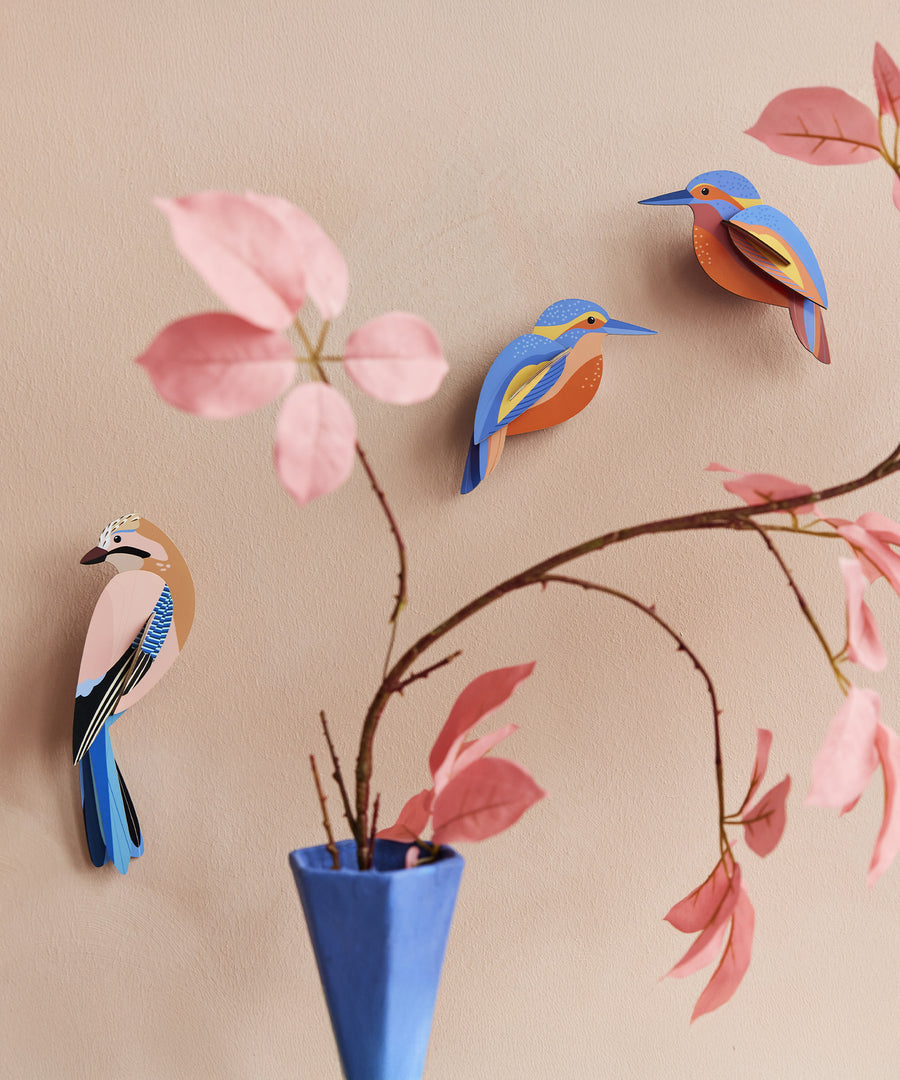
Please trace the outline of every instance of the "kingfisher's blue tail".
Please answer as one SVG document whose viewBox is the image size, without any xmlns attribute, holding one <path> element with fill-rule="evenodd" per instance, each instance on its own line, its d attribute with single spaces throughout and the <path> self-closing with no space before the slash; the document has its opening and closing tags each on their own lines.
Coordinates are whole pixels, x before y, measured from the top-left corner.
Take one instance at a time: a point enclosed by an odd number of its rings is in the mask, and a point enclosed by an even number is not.
<svg viewBox="0 0 900 1080">
<path fill-rule="evenodd" d="M 109 734 L 109 724 L 117 717 L 113 716 L 105 723 L 86 754 L 79 763 L 82 805 L 87 839 L 91 860 L 95 866 L 102 866 L 108 861 L 112 861 L 121 874 L 126 874 L 131 859 L 140 856 L 145 849 L 139 824 L 130 795 L 115 761 Z"/>
<path fill-rule="evenodd" d="M 473 436 L 466 461 L 461 487 L 462 494 L 472 491 L 485 477 L 487 471 L 488 455 L 488 439 L 479 444 L 475 444 Z"/>
<path fill-rule="evenodd" d="M 824 326 L 823 310 L 811 300 L 795 294 L 790 297 L 790 311 L 793 325 L 800 342 L 823 364 L 830 364 L 830 353 Z"/>
</svg>

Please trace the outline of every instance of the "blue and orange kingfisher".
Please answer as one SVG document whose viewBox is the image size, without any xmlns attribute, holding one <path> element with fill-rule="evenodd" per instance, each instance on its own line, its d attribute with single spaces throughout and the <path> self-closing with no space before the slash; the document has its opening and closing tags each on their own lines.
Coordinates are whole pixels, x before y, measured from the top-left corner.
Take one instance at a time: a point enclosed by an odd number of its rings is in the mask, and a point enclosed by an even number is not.
<svg viewBox="0 0 900 1080">
<path fill-rule="evenodd" d="M 723 288 L 744 298 L 789 308 L 794 329 L 800 342 L 823 364 L 831 363 L 822 312 L 828 304 L 823 276 L 811 247 L 797 226 L 779 210 L 763 203 L 757 190 L 747 178 L 733 171 L 718 170 L 703 173 L 692 179 L 684 189 L 642 200 L 645 205 L 690 205 L 694 214 L 693 243 L 698 262 L 709 277 Z"/>
<path fill-rule="evenodd" d="M 485 377 L 477 404 L 473 435 L 464 471 L 461 493 L 469 493 L 495 468 L 508 434 L 520 434 L 555 426 L 574 416 L 588 405 L 597 391 L 603 372 L 601 334 L 648 335 L 657 332 L 611 318 L 603 308 L 591 301 L 567 299 L 555 303 L 545 309 L 530 333 L 517 337 L 498 354 Z"/>
</svg>

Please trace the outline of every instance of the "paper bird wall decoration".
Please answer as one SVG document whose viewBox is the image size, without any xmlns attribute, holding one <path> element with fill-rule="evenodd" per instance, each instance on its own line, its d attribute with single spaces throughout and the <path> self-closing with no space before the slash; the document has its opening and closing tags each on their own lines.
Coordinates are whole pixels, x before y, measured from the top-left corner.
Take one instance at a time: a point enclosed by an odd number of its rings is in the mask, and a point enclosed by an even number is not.
<svg viewBox="0 0 900 1080">
<path fill-rule="evenodd" d="M 794 329 L 803 346 L 824 364 L 831 363 L 822 312 L 828 305 L 823 275 L 811 247 L 797 226 L 780 211 L 762 202 L 756 189 L 747 178 L 736 172 L 720 170 L 702 173 L 689 182 L 686 188 L 640 201 L 645 205 L 690 205 L 694 213 L 693 242 L 696 256 L 706 274 L 726 290 L 748 299 L 789 308 Z"/>
<path fill-rule="evenodd" d="M 531 332 L 516 338 L 497 355 L 485 378 L 477 404 L 473 435 L 464 470 L 461 493 L 469 493 L 495 468 L 508 434 L 520 434 L 555 426 L 573 417 L 588 405 L 597 391 L 603 373 L 602 334 L 635 335 L 656 334 L 653 330 L 612 319 L 602 307 L 586 300 L 566 299 L 555 303 L 545 309 Z"/>
<path fill-rule="evenodd" d="M 76 690 L 73 731 L 73 758 L 79 767 L 85 830 L 92 863 L 99 867 L 110 861 L 125 875 L 131 859 L 143 854 L 144 842 L 132 800 L 113 754 L 109 727 L 163 677 L 185 644 L 194 616 L 194 586 L 186 564 L 172 541 L 158 527 L 133 514 L 113 520 L 100 535 L 99 544 L 81 559 L 82 564 L 111 563 L 118 572 L 99 596 L 88 628 Z"/>
</svg>

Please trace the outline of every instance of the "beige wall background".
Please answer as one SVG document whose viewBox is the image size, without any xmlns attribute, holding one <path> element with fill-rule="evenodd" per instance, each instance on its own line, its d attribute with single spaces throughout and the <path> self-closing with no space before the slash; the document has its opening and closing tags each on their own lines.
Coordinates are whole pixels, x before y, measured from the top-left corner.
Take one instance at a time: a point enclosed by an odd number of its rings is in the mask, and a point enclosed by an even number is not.
<svg viewBox="0 0 900 1080">
<path fill-rule="evenodd" d="M 0 854 L 3 923 L 0 1076 L 150 1078 L 336 1077 L 339 1068 L 286 853 L 321 840 L 306 754 L 321 750 L 316 711 L 329 711 L 344 762 L 352 761 L 362 714 L 379 678 L 395 564 L 391 542 L 360 470 L 342 491 L 300 511 L 279 488 L 270 463 L 275 407 L 233 422 L 207 423 L 164 406 L 132 359 L 169 320 L 220 306 L 178 255 L 150 196 L 247 187 L 286 196 L 317 217 L 349 257 L 353 290 L 335 342 L 366 318 L 395 307 L 420 313 L 438 328 L 452 369 L 438 397 L 413 409 L 383 406 L 352 393 L 363 441 L 400 517 L 409 548 L 411 601 L 400 635 L 407 643 L 495 581 L 573 542 L 646 519 L 727 504 L 710 459 L 823 485 L 856 476 L 887 454 L 898 439 L 897 315 L 900 224 L 885 166 L 816 169 L 775 155 L 743 133 L 774 94 L 794 86 L 834 84 L 874 104 L 870 56 L 878 39 L 900 60 L 900 24 L 895 3 L 557 3 L 100 3 L 12 1 L 1 34 L 4 362 L 0 368 L 2 471 Z M 458 690 L 485 669 L 536 658 L 537 672 L 502 715 L 522 728 L 509 749 L 552 794 L 507 836 L 469 850 L 425 1074 L 431 1080 L 895 1077 L 900 1066 L 900 866 L 869 892 L 864 877 L 882 813 L 877 781 L 848 819 L 801 807 L 813 758 L 840 694 L 776 567 L 753 536 L 685 535 L 643 539 L 587 561 L 580 572 L 656 603 L 711 668 L 721 698 L 730 802 L 740 802 L 759 725 L 775 729 L 771 777 L 794 776 L 785 841 L 767 860 L 744 859 L 757 925 L 752 968 L 731 1005 L 688 1027 L 704 979 L 656 982 L 688 945 L 661 917 L 710 870 L 717 851 L 712 743 L 705 689 L 690 666 L 642 616 L 572 591 L 518 596 L 494 607 L 446 641 L 464 657 L 390 706 L 376 753 L 386 821 L 426 779 L 426 753 Z M 108 519 L 135 510 L 167 529 L 187 556 L 198 587 L 197 622 L 184 658 L 116 729 L 116 746 L 148 840 L 126 878 L 89 865 L 70 755 L 71 705 L 84 631 L 107 572 L 77 564 Z M 702 275 L 690 252 L 690 213 L 635 205 L 712 167 L 741 170 L 809 235 L 829 283 L 832 368 L 823 370 L 795 341 L 786 313 L 728 297 Z M 594 298 L 617 317 L 659 329 L 659 337 L 609 340 L 603 386 L 591 408 L 563 427 L 511 442 L 495 475 L 470 498 L 456 495 L 478 389 L 492 357 L 553 299 Z M 832 639 L 842 637 L 843 603 L 836 549 L 824 543 L 784 543 L 785 555 Z M 892 660 L 885 674 L 864 679 L 883 693 L 885 721 L 900 729 L 900 607 L 883 581 L 871 595 Z M 897 480 L 835 505 L 848 518 L 870 508 L 900 516 Z"/>
</svg>

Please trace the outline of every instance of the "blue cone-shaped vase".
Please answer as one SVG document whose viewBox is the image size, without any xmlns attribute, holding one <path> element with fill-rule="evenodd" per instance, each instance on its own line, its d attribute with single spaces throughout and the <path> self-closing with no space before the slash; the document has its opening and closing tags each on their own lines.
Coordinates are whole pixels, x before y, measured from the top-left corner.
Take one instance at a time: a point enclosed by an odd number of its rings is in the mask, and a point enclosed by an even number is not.
<svg viewBox="0 0 900 1080">
<path fill-rule="evenodd" d="M 346 1080 L 422 1080 L 441 968 L 464 860 L 452 848 L 442 847 L 436 861 L 407 870 L 403 866 L 408 845 L 386 840 L 376 840 L 373 871 L 358 871 L 354 840 L 338 842 L 341 870 L 332 869 L 332 858 L 324 846 L 292 851 L 290 862 L 308 926 Z"/>
</svg>

